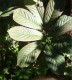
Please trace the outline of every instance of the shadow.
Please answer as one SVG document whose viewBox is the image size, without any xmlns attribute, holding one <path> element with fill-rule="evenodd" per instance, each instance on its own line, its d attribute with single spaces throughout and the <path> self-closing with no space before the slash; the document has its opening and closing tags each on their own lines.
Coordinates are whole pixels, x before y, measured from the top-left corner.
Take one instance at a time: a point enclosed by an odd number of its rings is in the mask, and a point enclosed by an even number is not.
<svg viewBox="0 0 72 80">
<path fill-rule="evenodd" d="M 72 16 L 72 1 L 70 0 L 66 0 L 66 6 L 63 14 L 70 16 Z"/>
</svg>

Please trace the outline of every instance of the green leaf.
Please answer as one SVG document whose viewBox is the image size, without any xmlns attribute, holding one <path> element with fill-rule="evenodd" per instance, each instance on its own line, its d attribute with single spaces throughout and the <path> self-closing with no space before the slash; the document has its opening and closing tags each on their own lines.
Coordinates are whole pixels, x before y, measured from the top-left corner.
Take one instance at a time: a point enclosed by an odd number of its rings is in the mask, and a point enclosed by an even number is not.
<svg viewBox="0 0 72 80">
<path fill-rule="evenodd" d="M 22 48 L 19 52 L 18 54 L 17 61 L 17 65 L 21 67 L 27 67 L 31 64 L 29 63 L 33 63 L 38 57 L 41 51 L 37 48 L 38 46 L 36 45 L 39 45 L 35 42 L 31 42 L 33 43 L 30 43 Z"/>
<path fill-rule="evenodd" d="M 20 26 L 16 26 L 8 30 L 8 32 L 11 38 L 15 39 L 13 40 L 22 41 L 33 41 L 42 39 L 43 35 L 40 31 L 35 30 L 27 28 Z"/>
<path fill-rule="evenodd" d="M 65 61 L 64 56 L 63 56 L 59 54 L 57 55 L 53 56 L 55 57 L 51 56 L 47 56 L 45 57 L 47 62 L 48 67 L 52 69 L 53 71 L 57 71 L 58 70 L 58 66 L 59 68 Z M 54 55 L 53 53 L 52 55 Z"/>
<path fill-rule="evenodd" d="M 44 6 L 42 1 L 39 1 L 37 8 L 40 15 L 43 21 L 44 14 L 44 10 L 45 12 Z"/>
<path fill-rule="evenodd" d="M 60 17 L 55 26 L 59 28 L 60 30 L 58 34 L 59 35 L 61 35 L 67 33 L 67 32 L 72 30 L 72 17 L 70 16 L 64 15 Z"/>
<path fill-rule="evenodd" d="M 63 55 L 58 55 L 56 59 L 55 59 L 58 66 L 66 61 L 65 60 L 65 59 Z"/>
<path fill-rule="evenodd" d="M 51 57 L 46 57 L 46 61 L 47 61 L 48 68 L 50 68 L 55 71 L 57 70 L 57 64 L 55 59 Z"/>
<path fill-rule="evenodd" d="M 15 7 L 11 7 L 7 9 L 0 14 L 1 17 L 5 17 L 9 16 L 14 12 L 12 11 L 16 8 Z"/>
<path fill-rule="evenodd" d="M 57 70 L 57 65 L 55 60 L 53 56 L 51 55 L 53 55 L 51 50 L 51 46 L 46 45 L 45 48 L 44 54 L 45 52 L 45 57 L 48 68 L 50 68 L 55 71 Z"/>
<path fill-rule="evenodd" d="M 42 23 L 43 25 L 42 20 L 37 9 L 37 6 L 35 5 L 31 5 L 33 6 L 29 5 L 27 6 L 26 6 L 29 10 L 34 16 L 36 21 L 37 21 L 38 24 L 42 25 Z"/>
<path fill-rule="evenodd" d="M 61 15 L 63 11 L 65 6 L 63 5 L 65 5 L 65 1 L 63 0 L 49 0 L 46 10 L 44 20 L 45 23 L 48 23 L 49 20 L 52 20 L 57 18 Z"/>
<path fill-rule="evenodd" d="M 14 9 L 13 20 L 19 24 L 30 28 L 37 29 L 41 30 L 42 28 L 41 24 L 39 24 L 35 18 L 32 13 L 31 13 L 27 10 L 25 9 L 19 8 L 15 10 Z"/>
<path fill-rule="evenodd" d="M 43 3 L 42 0 L 32 0 L 36 2 L 35 7 L 36 7 L 36 9 L 34 8 L 34 13 L 33 10 L 32 11 L 33 13 L 36 14 L 35 12 L 38 11 L 38 14 L 34 16 L 37 16 L 39 14 L 41 18 L 43 20 L 43 16 L 44 16 L 44 6 L 43 6 Z M 42 23 L 42 20 L 41 23 Z M 36 9 L 37 9 L 37 10 Z M 31 10 L 30 11 L 31 11 Z M 35 10 L 36 10 L 36 11 Z M 37 19 L 38 20 L 38 19 Z"/>
<path fill-rule="evenodd" d="M 45 48 L 45 52 L 44 50 L 46 62 L 48 66 L 49 69 L 50 67 L 53 71 L 57 71 L 59 66 L 61 66 L 65 61 L 64 56 L 59 53 L 53 52 L 52 53 L 53 49 L 52 46 L 50 46 L 46 45 Z"/>
<path fill-rule="evenodd" d="M 37 7 L 40 15 L 43 21 L 44 11 L 44 6 L 39 6 Z"/>
</svg>

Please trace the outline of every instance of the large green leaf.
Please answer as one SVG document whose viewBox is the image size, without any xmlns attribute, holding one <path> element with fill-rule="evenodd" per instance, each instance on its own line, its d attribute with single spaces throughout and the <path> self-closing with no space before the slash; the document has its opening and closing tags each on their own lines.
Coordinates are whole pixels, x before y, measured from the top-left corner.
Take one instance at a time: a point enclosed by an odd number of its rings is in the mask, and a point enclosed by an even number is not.
<svg viewBox="0 0 72 80">
<path fill-rule="evenodd" d="M 41 32 L 36 30 L 31 29 L 20 26 L 16 26 L 8 30 L 8 32 L 11 38 L 15 39 L 13 40 L 22 41 L 33 41 L 42 39 L 43 36 Z"/>
<path fill-rule="evenodd" d="M 34 16 L 36 21 L 37 21 L 38 24 L 42 25 L 42 21 L 38 11 L 37 8 L 37 6 L 35 5 L 31 5 L 33 6 L 29 5 L 27 6 L 26 6 L 29 10 Z"/>
<path fill-rule="evenodd" d="M 66 0 L 49 0 L 46 10 L 44 20 L 45 23 L 49 23 L 47 22 L 51 19 L 52 20 L 59 17 L 62 13 L 64 9 L 65 1 Z"/>
<path fill-rule="evenodd" d="M 19 24 L 30 28 L 37 29 L 41 30 L 42 28 L 41 24 L 39 24 L 35 18 L 32 13 L 25 9 L 19 8 L 15 10 L 14 11 L 13 18 L 15 22 L 17 22 Z"/>
<path fill-rule="evenodd" d="M 31 42 L 33 43 L 30 43 L 22 48 L 19 52 L 18 54 L 17 61 L 17 65 L 21 67 L 27 67 L 31 64 L 29 63 L 33 63 L 38 57 L 41 51 L 37 48 L 38 46 L 36 45 L 39 45 L 35 42 Z"/>
<path fill-rule="evenodd" d="M 72 17 L 70 16 L 64 15 L 60 17 L 55 26 L 59 28 L 60 30 L 61 31 L 57 34 L 60 35 L 65 34 L 66 33 L 71 30 L 72 30 Z"/>
</svg>

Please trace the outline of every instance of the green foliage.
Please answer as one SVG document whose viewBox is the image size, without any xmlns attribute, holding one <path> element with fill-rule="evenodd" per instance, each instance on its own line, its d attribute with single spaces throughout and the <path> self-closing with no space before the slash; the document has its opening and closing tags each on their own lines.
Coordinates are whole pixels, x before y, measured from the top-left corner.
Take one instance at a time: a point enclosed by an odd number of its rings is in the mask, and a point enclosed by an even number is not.
<svg viewBox="0 0 72 80">
<path fill-rule="evenodd" d="M 0 80 L 8 79 L 15 80 L 29 80 L 34 77 L 47 75 L 47 71 L 49 68 L 53 70 L 55 74 L 56 73 L 59 73 L 63 75 L 71 75 L 71 70 L 72 64 L 71 66 L 72 56 L 72 44 L 71 40 L 72 35 L 67 33 L 72 30 L 72 17 L 65 14 L 64 11 L 65 3 L 64 1 L 66 0 L 48 0 L 48 4 L 46 9 L 44 8 L 42 0 L 5 0 L 1 0 L 0 3 L 0 42 Z M 21 41 L 23 42 L 18 42 Z M 12 17 L 13 15 L 13 19 Z M 9 36 L 8 34 L 9 32 Z M 14 39 L 11 39 L 12 38 Z"/>
<path fill-rule="evenodd" d="M 60 29 L 61 29 L 59 34 L 57 35 L 60 35 L 64 34 L 69 31 L 72 30 L 72 17 L 70 16 L 64 15 L 60 17 L 56 24 L 56 27 L 60 27 Z"/>
<path fill-rule="evenodd" d="M 40 53 L 40 49 L 41 50 L 41 54 L 42 54 L 46 55 L 42 58 L 45 58 L 47 66 L 57 73 L 60 72 L 62 74 L 64 74 L 67 64 L 66 60 L 65 59 L 65 53 L 68 54 L 68 47 L 70 48 L 72 47 L 68 41 L 63 41 L 66 37 L 68 31 L 72 30 L 72 17 L 70 16 L 64 15 L 62 14 L 64 10 L 65 4 L 65 2 L 60 0 L 49 0 L 47 7 L 43 15 L 43 20 L 41 16 L 38 12 L 39 12 L 38 9 L 39 6 L 35 5 L 29 6 L 25 6 L 28 8 L 26 9 L 19 8 L 14 10 L 13 15 L 13 20 L 19 24 L 23 26 L 19 27 L 21 26 L 14 27 L 8 30 L 8 32 L 11 38 L 15 39 L 13 40 L 22 41 L 34 41 L 36 42 L 35 47 L 33 44 L 35 43 L 30 43 L 28 44 L 20 50 L 18 54 L 17 65 L 21 67 L 26 67 L 36 60 Z M 38 51 L 36 48 L 35 50 L 37 44 L 38 48 Z M 66 46 L 67 50 L 67 51 L 64 49 Z M 36 40 L 40 40 L 41 41 L 36 41 Z M 39 31 L 35 30 L 38 29 Z M 56 36 L 56 37 L 54 36 L 55 34 Z M 54 35 L 53 33 L 54 30 Z M 62 51 L 65 50 L 64 52 Z M 33 56 L 34 58 L 31 57 Z M 63 40 L 62 38 L 63 36 Z M 70 64 L 71 66 L 71 63 Z"/>
<path fill-rule="evenodd" d="M 45 15 L 44 21 L 46 24 L 49 20 L 53 20 L 54 18 L 54 20 L 60 16 L 63 12 L 65 5 L 65 1 L 57 0 L 49 0 L 46 10 Z"/>
<path fill-rule="evenodd" d="M 15 40 L 20 41 L 31 41 L 40 40 L 42 37 L 43 36 L 42 33 L 36 30 L 31 29 L 20 26 L 16 26 L 18 27 L 14 27 L 9 30 L 8 31 L 9 35 Z"/>
<path fill-rule="evenodd" d="M 15 22 L 19 23 L 20 24 L 24 26 L 28 26 L 29 28 L 34 28 L 34 29 L 41 29 L 40 25 L 42 24 L 40 22 L 39 23 L 37 23 L 37 20 L 34 19 L 34 16 L 33 17 L 31 13 L 29 13 L 29 11 L 25 10 L 19 8 L 19 9 L 16 9 L 16 11 L 14 11 L 14 15 L 13 15 L 13 18 Z M 18 19 L 17 16 L 18 16 Z M 40 23 L 40 24 L 39 24 Z"/>
<path fill-rule="evenodd" d="M 28 67 L 30 62 L 31 63 L 32 63 L 36 60 L 39 55 L 41 51 L 37 48 L 37 44 L 34 42 L 32 43 L 30 43 L 24 47 L 19 51 L 18 56 L 17 65 L 19 66 L 20 64 L 20 67 Z"/>
</svg>

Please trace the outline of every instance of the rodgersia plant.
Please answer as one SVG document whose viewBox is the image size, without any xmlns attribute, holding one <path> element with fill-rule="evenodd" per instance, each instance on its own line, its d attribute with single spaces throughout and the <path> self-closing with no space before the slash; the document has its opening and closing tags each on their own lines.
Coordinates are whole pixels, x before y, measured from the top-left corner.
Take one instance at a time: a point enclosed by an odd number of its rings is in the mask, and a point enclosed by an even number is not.
<svg viewBox="0 0 72 80">
<path fill-rule="evenodd" d="M 72 53 L 71 47 L 72 49 L 70 38 L 71 36 L 66 33 L 72 30 L 72 17 L 70 16 L 68 16 L 63 13 L 64 11 L 65 4 L 65 0 L 49 0 L 48 5 L 47 3 L 47 7 L 45 10 L 42 4 L 42 2 L 38 5 L 28 5 L 27 4 L 26 9 L 19 8 L 14 10 L 13 15 L 13 19 L 17 24 L 18 22 L 19 26 L 15 26 L 9 29 L 8 32 L 11 38 L 17 41 L 28 42 L 28 44 L 21 49 L 18 54 L 17 61 L 17 65 L 23 68 L 23 67 L 27 67 L 32 63 L 36 61 L 39 56 L 39 55 L 43 54 L 45 55 L 44 57 L 46 61 L 45 63 L 47 64 L 48 68 L 50 68 L 55 71 L 60 72 L 62 71 L 63 73 L 67 74 L 66 71 L 71 68 L 71 59 L 72 56 L 71 51 Z M 69 36 L 69 40 L 68 38 Z M 68 62 L 69 60 L 70 62 Z"/>
</svg>

